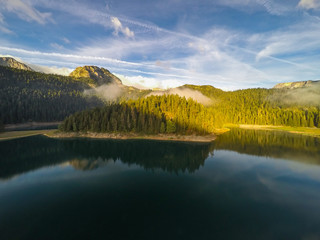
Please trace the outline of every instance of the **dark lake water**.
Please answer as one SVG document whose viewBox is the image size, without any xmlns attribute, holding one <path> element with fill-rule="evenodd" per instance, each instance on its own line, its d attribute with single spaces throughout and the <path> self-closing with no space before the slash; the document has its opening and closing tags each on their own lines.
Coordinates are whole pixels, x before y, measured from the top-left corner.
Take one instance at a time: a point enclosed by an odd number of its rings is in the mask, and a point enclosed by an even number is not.
<svg viewBox="0 0 320 240">
<path fill-rule="evenodd" d="M 0 239 L 180 239 L 283 239 L 320 240 L 320 139 L 284 133 L 234 129 L 211 144 L 202 144 L 133 140 L 118 141 L 114 140 L 75 139 L 59 140 L 38 136 L 0 142 Z"/>
</svg>

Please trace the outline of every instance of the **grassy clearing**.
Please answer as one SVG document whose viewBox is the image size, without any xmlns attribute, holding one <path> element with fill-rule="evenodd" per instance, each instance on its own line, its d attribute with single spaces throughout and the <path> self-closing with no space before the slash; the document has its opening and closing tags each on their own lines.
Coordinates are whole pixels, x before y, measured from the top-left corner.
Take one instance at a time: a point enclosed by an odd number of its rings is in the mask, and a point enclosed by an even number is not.
<svg viewBox="0 0 320 240">
<path fill-rule="evenodd" d="M 25 137 L 37 135 L 40 135 L 44 134 L 49 135 L 53 134 L 56 130 L 27 130 L 25 131 L 12 131 L 0 133 L 0 141 L 10 140 L 13 139 Z"/>
<path fill-rule="evenodd" d="M 239 128 L 248 129 L 267 130 L 280 131 L 284 131 L 292 133 L 305 135 L 315 137 L 319 137 L 320 139 L 320 128 L 299 127 L 282 126 L 278 126 L 260 125 L 238 125 Z"/>
</svg>

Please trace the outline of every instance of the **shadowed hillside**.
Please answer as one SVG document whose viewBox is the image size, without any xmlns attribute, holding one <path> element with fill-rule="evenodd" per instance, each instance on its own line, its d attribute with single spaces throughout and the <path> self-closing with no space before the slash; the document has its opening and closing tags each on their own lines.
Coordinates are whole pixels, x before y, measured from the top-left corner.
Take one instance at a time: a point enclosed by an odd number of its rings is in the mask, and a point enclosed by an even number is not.
<svg viewBox="0 0 320 240">
<path fill-rule="evenodd" d="M 5 124 L 10 123 L 17 123 L 31 121 L 49 122 L 52 121 L 61 121 L 67 116 L 75 112 L 90 108 L 97 106 L 102 106 L 103 102 L 98 98 L 94 96 L 84 96 L 83 91 L 90 88 L 86 83 L 69 77 L 22 70 L 0 66 L 0 118 Z"/>
</svg>

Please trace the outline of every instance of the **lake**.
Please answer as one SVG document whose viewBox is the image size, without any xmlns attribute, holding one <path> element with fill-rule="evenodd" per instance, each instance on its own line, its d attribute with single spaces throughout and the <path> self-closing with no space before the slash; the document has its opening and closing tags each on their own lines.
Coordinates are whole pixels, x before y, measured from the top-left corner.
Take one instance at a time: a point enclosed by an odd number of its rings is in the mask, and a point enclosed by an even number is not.
<svg viewBox="0 0 320 240">
<path fill-rule="evenodd" d="M 0 142 L 0 239 L 180 239 L 288 239 L 315 240 L 320 239 L 320 140 L 315 138 L 280 132 L 233 129 L 222 135 L 214 143 L 184 143 L 136 140 L 52 139 L 42 136 L 37 136 Z"/>
</svg>

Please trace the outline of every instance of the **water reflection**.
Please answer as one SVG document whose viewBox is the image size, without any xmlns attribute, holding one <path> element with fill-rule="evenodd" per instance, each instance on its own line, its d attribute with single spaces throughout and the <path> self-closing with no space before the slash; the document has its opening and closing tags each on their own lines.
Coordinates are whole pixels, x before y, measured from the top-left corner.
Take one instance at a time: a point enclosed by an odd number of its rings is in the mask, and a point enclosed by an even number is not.
<svg viewBox="0 0 320 240">
<path fill-rule="evenodd" d="M 0 152 L 3 153 L 0 162 L 0 178 L 7 178 L 42 167 L 56 165 L 68 162 L 76 169 L 81 170 L 91 170 L 105 165 L 109 162 L 118 160 L 129 165 L 134 164 L 138 165 L 148 170 L 161 169 L 165 171 L 178 173 L 179 171 L 186 172 L 184 171 L 193 172 L 203 166 L 205 160 L 213 151 L 213 144 L 195 144 L 172 142 L 146 141 L 140 140 L 129 140 L 125 141 L 109 140 L 75 139 L 62 140 L 52 139 L 41 136 L 25 138 L 0 143 Z"/>
<path fill-rule="evenodd" d="M 0 143 L 0 150 L 1 154 L 0 165 L 0 178 L 5 179 L 43 167 L 62 164 L 66 162 L 78 170 L 92 170 L 106 165 L 110 162 L 120 161 L 129 165 L 134 164 L 149 170 L 161 169 L 168 172 L 194 172 L 204 165 L 205 160 L 216 150 L 229 150 L 256 156 L 262 156 L 285 159 L 320 165 L 320 147 L 319 139 L 305 136 L 281 132 L 233 129 L 229 132 L 218 137 L 218 140 L 210 144 L 197 144 L 140 140 L 104 140 L 82 139 L 72 139 L 62 140 L 52 139 L 41 136 L 32 137 L 13 140 Z"/>
<path fill-rule="evenodd" d="M 277 131 L 248 130 L 235 128 L 229 132 L 220 136 L 215 143 L 215 150 L 229 150 L 251 155 L 278 158 L 319 165 L 320 163 L 320 139 L 318 138 L 295 134 Z"/>
<path fill-rule="evenodd" d="M 233 129 L 212 144 L 195 144 L 149 141 L 121 141 L 76 139 L 58 140 L 38 136 L 0 143 L 0 178 L 11 180 L 0 181 L 0 239 L 213 239 L 319 239 L 320 205 L 320 167 L 299 163 L 306 162 L 319 165 L 319 143 L 317 139 L 291 134 Z M 279 161 L 276 157 L 289 159 L 294 161 Z M 167 172 L 180 172 L 177 176 Z M 192 173 L 181 174 L 181 170 Z M 152 171 L 161 168 L 163 171 Z M 214 156 L 208 157 L 215 151 Z"/>
</svg>

